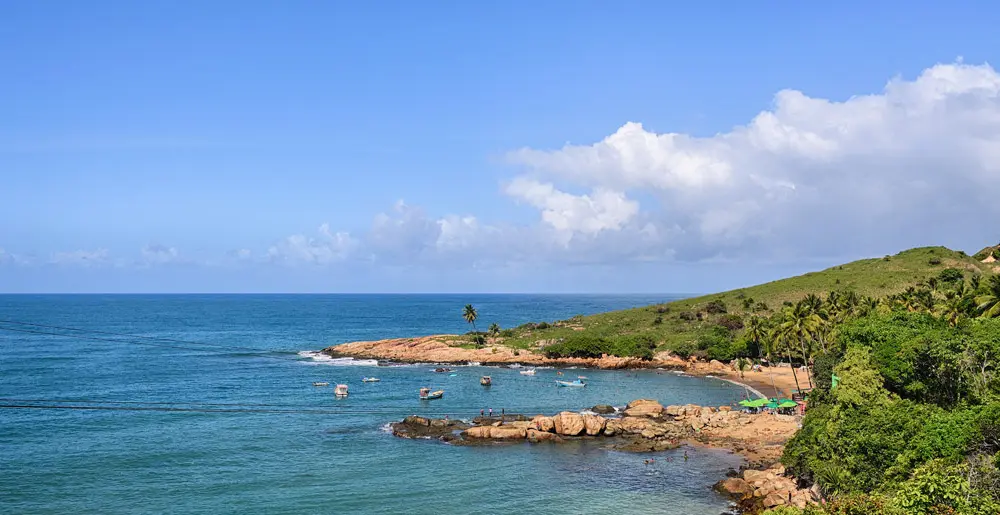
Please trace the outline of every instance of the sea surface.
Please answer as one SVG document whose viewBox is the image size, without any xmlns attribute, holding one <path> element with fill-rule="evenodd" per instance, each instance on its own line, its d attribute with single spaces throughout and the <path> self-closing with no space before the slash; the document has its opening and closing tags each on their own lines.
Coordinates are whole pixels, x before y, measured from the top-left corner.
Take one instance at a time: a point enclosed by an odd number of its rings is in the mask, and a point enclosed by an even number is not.
<svg viewBox="0 0 1000 515">
<path fill-rule="evenodd" d="M 635 398 L 655 398 L 664 403 L 728 404 L 740 399 L 740 389 L 726 382 L 655 371 L 630 372 L 566 369 L 563 377 L 587 376 L 586 389 L 557 388 L 555 369 L 539 369 L 535 377 L 521 376 L 516 368 L 454 367 L 454 373 L 434 373 L 429 365 L 378 366 L 372 361 L 333 360 L 312 352 L 342 342 L 470 330 L 460 315 L 465 303 L 477 306 L 480 329 L 495 321 L 505 327 L 677 299 L 675 295 L 5 295 L 0 304 L 0 513 L 325 513 L 619 513 L 720 514 L 729 503 L 709 488 L 741 459 L 722 451 L 690 447 L 656 454 L 654 465 L 642 463 L 649 456 L 610 451 L 597 442 L 472 447 L 394 438 L 386 425 L 411 414 L 469 419 L 484 410 L 531 414 L 585 409 L 599 403 L 619 406 Z M 422 385 L 446 390 L 441 400 L 420 401 L 416 394 Z M 337 400 L 331 387 L 338 382 L 350 385 L 350 397 Z M 492 375 L 494 386 L 485 389 L 477 381 L 484 374 Z M 380 383 L 361 383 L 363 376 L 380 376 Z"/>
</svg>

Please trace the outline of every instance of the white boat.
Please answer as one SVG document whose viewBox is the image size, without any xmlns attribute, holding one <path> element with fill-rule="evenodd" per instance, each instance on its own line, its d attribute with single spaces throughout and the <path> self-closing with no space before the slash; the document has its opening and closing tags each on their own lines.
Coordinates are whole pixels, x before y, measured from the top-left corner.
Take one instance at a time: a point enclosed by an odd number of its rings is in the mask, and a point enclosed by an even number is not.
<svg viewBox="0 0 1000 515">
<path fill-rule="evenodd" d="M 525 370 L 518 372 L 522 375 L 530 376 L 534 376 L 536 372 L 534 368 L 526 370 Z"/>
<path fill-rule="evenodd" d="M 322 387 L 329 386 L 329 383 L 327 382 L 315 382 L 314 381 L 313 386 L 318 387 Z"/>
<path fill-rule="evenodd" d="M 574 381 L 562 381 L 556 380 L 557 386 L 564 387 L 585 387 L 586 383 L 578 379 Z"/>
<path fill-rule="evenodd" d="M 376 377 L 365 377 L 361 380 L 364 382 L 380 382 L 380 379 Z"/>
<path fill-rule="evenodd" d="M 420 400 L 427 400 L 440 399 L 443 395 L 444 391 L 442 390 L 431 392 L 430 389 L 425 387 L 420 389 L 419 396 Z"/>
<path fill-rule="evenodd" d="M 338 397 L 346 397 L 348 394 L 348 385 L 344 384 L 338 384 L 335 388 L 334 394 Z"/>
</svg>

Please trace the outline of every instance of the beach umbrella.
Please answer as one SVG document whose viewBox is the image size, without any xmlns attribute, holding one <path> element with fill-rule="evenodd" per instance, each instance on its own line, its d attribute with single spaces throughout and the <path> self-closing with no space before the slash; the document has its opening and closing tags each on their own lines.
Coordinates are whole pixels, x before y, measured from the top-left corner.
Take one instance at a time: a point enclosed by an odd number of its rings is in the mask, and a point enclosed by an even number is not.
<svg viewBox="0 0 1000 515">
<path fill-rule="evenodd" d="M 741 400 L 738 404 L 741 406 L 746 407 L 752 407 L 752 403 L 754 402 L 748 399 L 743 399 L 745 400 Z"/>
<path fill-rule="evenodd" d="M 779 406 L 778 402 L 777 402 L 773 400 L 768 402 L 765 405 L 767 408 L 774 409 L 778 408 Z"/>
<path fill-rule="evenodd" d="M 794 408 L 798 406 L 798 403 L 790 399 L 780 399 L 778 402 L 778 408 Z"/>
<path fill-rule="evenodd" d="M 751 401 L 745 406 L 753 408 L 759 408 L 763 407 L 767 404 L 768 400 L 765 398 L 760 398 Z"/>
</svg>

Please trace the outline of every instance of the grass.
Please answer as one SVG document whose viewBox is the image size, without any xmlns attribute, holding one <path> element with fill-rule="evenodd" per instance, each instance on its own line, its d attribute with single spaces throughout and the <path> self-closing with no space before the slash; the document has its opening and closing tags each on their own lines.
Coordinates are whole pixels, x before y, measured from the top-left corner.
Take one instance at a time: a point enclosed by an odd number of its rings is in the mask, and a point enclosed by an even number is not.
<svg viewBox="0 0 1000 515">
<path fill-rule="evenodd" d="M 783 302 L 796 302 L 811 293 L 824 296 L 831 291 L 852 291 L 864 296 L 881 297 L 902 291 L 908 287 L 935 276 L 948 267 L 959 269 L 967 277 L 973 274 L 989 275 L 995 269 L 963 253 L 942 247 L 922 247 L 901 252 L 893 256 L 861 260 L 815 272 L 749 287 L 656 305 L 584 316 L 553 322 L 542 330 L 530 323 L 512 330 L 512 335 L 497 342 L 513 348 L 537 350 L 575 334 L 604 338 L 627 334 L 646 334 L 657 340 L 659 350 L 689 349 L 723 323 L 739 323 L 750 311 L 766 315 L 781 309 Z M 744 308 L 745 299 L 752 299 L 753 305 L 766 304 L 766 309 Z M 722 313 L 710 306 L 714 302 L 721 302 L 727 312 Z"/>
</svg>

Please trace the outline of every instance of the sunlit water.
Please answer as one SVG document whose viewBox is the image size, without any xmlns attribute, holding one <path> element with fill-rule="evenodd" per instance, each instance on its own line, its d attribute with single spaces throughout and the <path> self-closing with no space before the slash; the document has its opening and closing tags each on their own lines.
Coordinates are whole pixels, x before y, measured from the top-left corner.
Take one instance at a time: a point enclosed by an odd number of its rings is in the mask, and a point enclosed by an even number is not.
<svg viewBox="0 0 1000 515">
<path fill-rule="evenodd" d="M 719 514 L 728 504 L 709 487 L 741 460 L 724 452 L 694 448 L 658 453 L 655 464 L 643 465 L 646 456 L 610 451 L 597 442 L 469 447 L 394 438 L 385 425 L 410 414 L 472 418 L 480 409 L 531 414 L 584 409 L 599 403 L 621 405 L 634 398 L 655 398 L 664 403 L 728 404 L 741 397 L 740 389 L 725 382 L 652 371 L 563 370 L 563 378 L 588 377 L 586 389 L 556 388 L 556 369 L 539 369 L 536 377 L 521 376 L 515 368 L 455 367 L 454 375 L 435 373 L 426 365 L 381 367 L 341 360 L 313 359 L 308 351 L 344 341 L 469 330 L 459 313 L 469 301 L 478 307 L 481 326 L 494 321 L 506 326 L 664 301 L 671 296 L 529 296 L 507 295 L 449 296 L 0 296 L 0 328 L 79 335 L 95 340 L 0 330 L 0 404 L 115 408 L 110 410 L 0 408 L 0 513 L 493 513 L 498 512 Z M 419 401 L 416 392 L 422 385 L 446 390 L 443 400 Z M 336 400 L 331 389 L 338 382 L 350 384 L 350 397 Z M 143 340 L 93 332 L 136 334 L 179 341 Z M 82 329 L 87 332 L 13 324 L 9 321 Z M 477 384 L 484 373 L 494 377 L 490 389 Z M 361 383 L 362 376 L 379 376 L 380 383 Z M 312 387 L 315 381 L 330 381 L 330 387 Z"/>
</svg>

